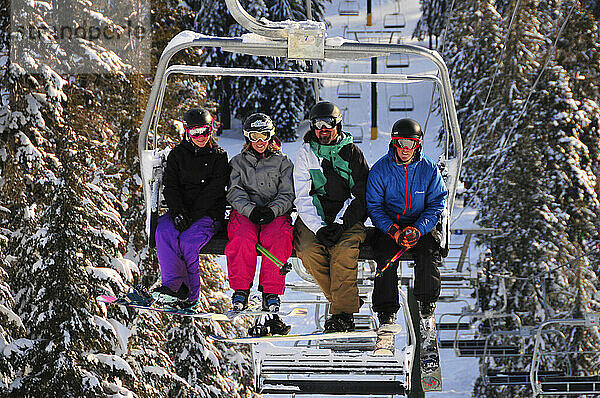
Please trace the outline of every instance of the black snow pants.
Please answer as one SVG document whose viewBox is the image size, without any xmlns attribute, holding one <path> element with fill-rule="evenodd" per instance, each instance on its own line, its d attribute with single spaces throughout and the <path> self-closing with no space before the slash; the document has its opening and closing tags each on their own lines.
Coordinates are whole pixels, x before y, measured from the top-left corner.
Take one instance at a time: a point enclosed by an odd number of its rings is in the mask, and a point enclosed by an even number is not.
<svg viewBox="0 0 600 398">
<path fill-rule="evenodd" d="M 415 278 L 414 295 L 419 302 L 436 302 L 439 297 L 441 285 L 440 273 L 438 268 L 442 263 L 439 232 L 435 229 L 421 237 L 415 246 L 408 250 L 415 261 Z M 375 279 L 374 288 L 372 296 L 373 308 L 374 312 L 396 312 L 400 309 L 398 285 L 398 260 Z M 378 270 L 383 268 L 387 263 L 401 248 L 388 234 L 376 229 L 371 242 L 375 255 Z"/>
</svg>

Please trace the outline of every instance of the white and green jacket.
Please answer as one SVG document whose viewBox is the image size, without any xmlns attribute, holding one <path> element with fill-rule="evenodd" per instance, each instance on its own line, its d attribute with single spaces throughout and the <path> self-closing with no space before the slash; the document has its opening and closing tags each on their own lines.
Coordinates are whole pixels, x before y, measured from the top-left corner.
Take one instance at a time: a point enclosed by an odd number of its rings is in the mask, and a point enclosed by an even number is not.
<svg viewBox="0 0 600 398">
<path fill-rule="evenodd" d="M 305 225 L 315 233 L 323 226 L 336 222 L 342 224 L 347 228 L 366 220 L 366 184 L 369 172 L 369 168 L 362 152 L 353 142 L 352 136 L 346 132 L 342 132 L 337 144 L 323 145 L 318 142 L 312 131 L 305 135 L 303 144 L 298 152 L 294 165 L 294 185 L 296 198 L 294 202 L 299 216 Z"/>
</svg>

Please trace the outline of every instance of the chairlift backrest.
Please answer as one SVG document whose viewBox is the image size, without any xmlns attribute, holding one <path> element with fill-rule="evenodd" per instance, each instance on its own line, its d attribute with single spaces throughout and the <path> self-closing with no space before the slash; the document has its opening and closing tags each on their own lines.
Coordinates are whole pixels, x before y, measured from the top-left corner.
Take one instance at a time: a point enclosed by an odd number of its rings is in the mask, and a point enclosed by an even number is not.
<svg viewBox="0 0 600 398">
<path fill-rule="evenodd" d="M 225 0 L 234 19 L 253 33 L 240 38 L 207 36 L 189 31 L 181 32 L 171 40 L 163 51 L 158 63 L 154 81 L 142 123 L 138 144 L 138 150 L 141 162 L 145 162 L 143 154 L 147 149 L 156 150 L 157 128 L 160 117 L 167 79 L 172 74 L 181 74 L 197 76 L 240 76 L 319 79 L 334 81 L 404 83 L 419 81 L 432 81 L 439 89 L 443 128 L 452 140 L 451 149 L 457 165 L 455 171 L 459 176 L 462 163 L 462 144 L 448 70 L 441 56 L 435 51 L 409 44 L 383 43 L 358 43 L 335 39 L 326 39 L 325 24 L 311 21 L 276 23 L 271 22 L 267 24 L 252 17 L 241 6 L 238 0 Z M 333 60 L 342 61 L 367 59 L 395 54 L 404 54 L 422 57 L 432 62 L 438 69 L 439 77 L 434 75 L 408 75 L 357 73 L 338 74 L 318 72 L 305 72 L 270 70 L 252 70 L 241 68 L 230 68 L 206 67 L 191 65 L 168 65 L 174 55 L 193 47 L 207 47 L 238 54 L 276 57 L 303 60 Z M 448 207 L 451 213 L 457 188 L 458 178 L 453 186 L 449 186 Z M 148 184 L 143 184 L 145 198 L 152 196 Z"/>
</svg>

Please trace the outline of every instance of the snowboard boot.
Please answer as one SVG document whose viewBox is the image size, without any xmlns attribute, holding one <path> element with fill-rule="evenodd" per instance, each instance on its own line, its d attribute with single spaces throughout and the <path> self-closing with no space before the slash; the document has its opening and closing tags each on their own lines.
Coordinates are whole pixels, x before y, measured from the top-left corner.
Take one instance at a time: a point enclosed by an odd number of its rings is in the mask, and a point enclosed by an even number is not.
<svg viewBox="0 0 600 398">
<path fill-rule="evenodd" d="M 437 333 L 434 314 L 435 308 L 435 303 L 425 303 L 421 302 L 420 305 L 420 325 L 421 345 L 422 349 L 427 350 L 431 349 L 435 344 L 437 337 Z"/>
<path fill-rule="evenodd" d="M 344 332 L 349 332 L 354 331 L 355 327 L 353 314 L 343 312 L 339 314 L 333 314 L 325 321 L 324 330 L 325 333 Z"/>
<path fill-rule="evenodd" d="M 269 293 L 263 293 L 262 296 L 262 311 L 266 311 L 275 313 L 279 312 L 280 308 L 280 299 L 278 295 Z"/>
<path fill-rule="evenodd" d="M 123 301 L 129 304 L 145 306 L 150 306 L 154 301 L 153 297 L 149 294 L 145 287 L 141 285 L 136 286 L 128 293 L 123 297 Z"/>
<path fill-rule="evenodd" d="M 420 312 L 421 319 L 422 318 L 427 318 L 433 316 L 436 306 L 435 302 L 419 302 Z"/>
<path fill-rule="evenodd" d="M 188 299 L 189 289 L 186 284 L 182 284 L 176 293 L 167 286 L 161 286 L 153 290 L 152 296 L 157 303 L 166 304 L 170 304 L 175 303 L 179 301 L 183 301 Z"/>
<path fill-rule="evenodd" d="M 232 310 L 238 312 L 245 310 L 248 306 L 249 289 L 247 290 L 243 290 L 239 289 L 241 290 L 235 290 L 235 291 L 232 297 Z"/>
<path fill-rule="evenodd" d="M 286 324 L 282 321 L 278 315 L 274 314 L 262 324 L 256 324 L 248 329 L 248 334 L 253 337 L 265 336 L 278 335 L 287 335 L 292 327 Z"/>
<path fill-rule="evenodd" d="M 394 312 L 378 312 L 377 315 L 379 322 L 379 327 L 381 327 L 385 325 L 391 325 L 395 324 L 396 320 L 396 313 Z"/>
</svg>

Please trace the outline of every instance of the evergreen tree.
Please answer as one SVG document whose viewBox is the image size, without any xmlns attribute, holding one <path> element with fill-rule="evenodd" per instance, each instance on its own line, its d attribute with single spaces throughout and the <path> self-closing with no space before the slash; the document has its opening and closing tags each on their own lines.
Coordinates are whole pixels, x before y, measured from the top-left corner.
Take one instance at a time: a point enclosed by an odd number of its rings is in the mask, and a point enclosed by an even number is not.
<svg viewBox="0 0 600 398">
<path fill-rule="evenodd" d="M 468 156 L 476 137 L 477 124 L 480 119 L 484 120 L 492 110 L 487 104 L 483 110 L 489 88 L 492 84 L 496 64 L 500 57 L 502 37 L 501 24 L 501 17 L 495 9 L 492 0 L 474 0 L 456 3 L 455 10 L 448 24 L 449 28 L 443 55 L 447 62 L 454 90 L 454 96 L 466 154 Z M 464 182 L 469 187 L 472 182 L 468 180 Z"/>
<path fill-rule="evenodd" d="M 451 0 L 421 0 L 421 16 L 411 36 L 420 40 L 424 40 L 427 35 L 430 49 L 434 48 L 433 41 L 434 36 L 436 42 L 435 47 L 437 47 L 438 38 L 441 35 L 446 23 L 447 13 L 450 9 L 452 2 Z"/>
</svg>

